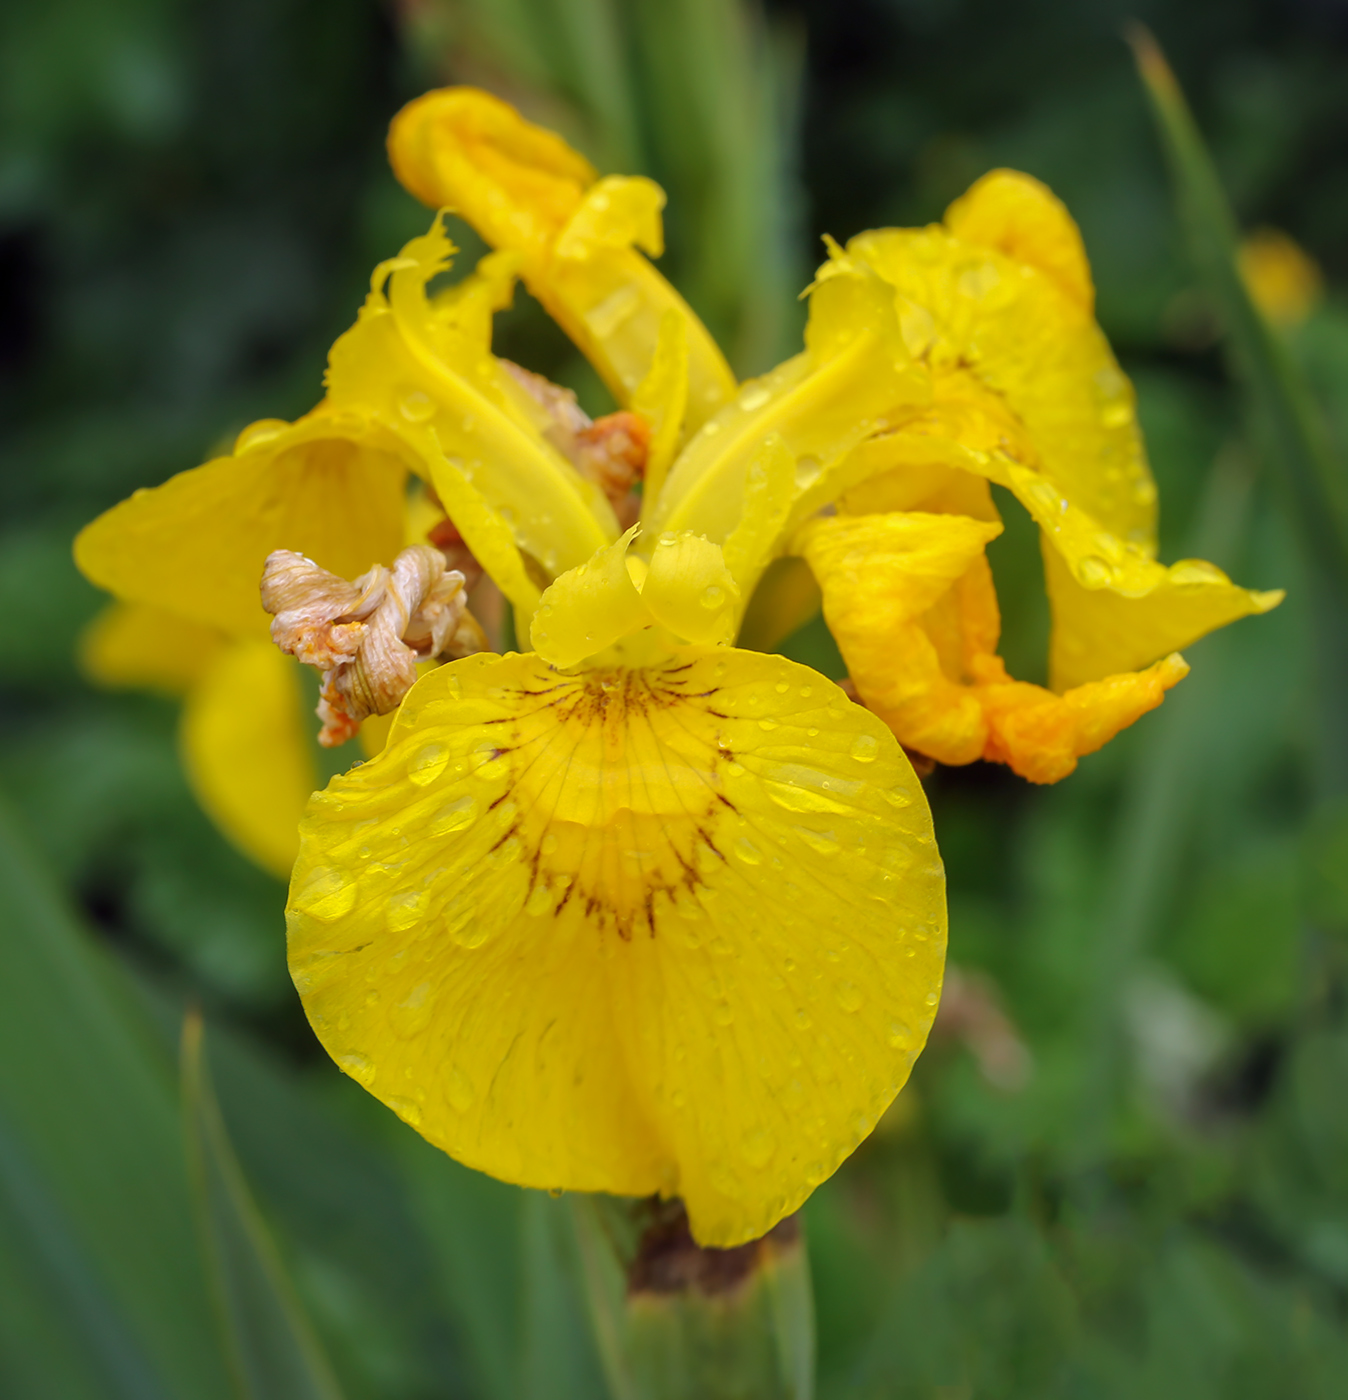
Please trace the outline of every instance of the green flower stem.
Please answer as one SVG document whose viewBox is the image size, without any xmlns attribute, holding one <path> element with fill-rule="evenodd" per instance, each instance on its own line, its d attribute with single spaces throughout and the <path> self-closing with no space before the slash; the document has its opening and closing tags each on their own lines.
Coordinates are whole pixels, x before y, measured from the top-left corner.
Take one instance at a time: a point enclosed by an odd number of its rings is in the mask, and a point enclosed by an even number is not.
<svg viewBox="0 0 1348 1400">
<path fill-rule="evenodd" d="M 577 1195 L 572 1203 L 593 1322 L 613 1400 L 810 1400 L 814 1392 L 814 1316 L 808 1261 L 798 1216 L 789 1217 L 761 1239 L 733 1249 L 703 1249 L 693 1242 L 681 1203 Z"/>
<path fill-rule="evenodd" d="M 1254 438 L 1273 467 L 1303 546 L 1306 591 L 1315 623 L 1320 741 L 1315 776 L 1324 796 L 1348 792 L 1348 726 L 1342 722 L 1342 699 L 1348 695 L 1348 477 L 1332 452 L 1313 396 L 1286 348 L 1253 303 L 1237 266 L 1238 230 L 1213 162 L 1176 80 L 1151 34 L 1138 27 L 1129 36 L 1157 121 L 1195 263 L 1221 315 L 1233 371 L 1245 388 Z"/>
</svg>

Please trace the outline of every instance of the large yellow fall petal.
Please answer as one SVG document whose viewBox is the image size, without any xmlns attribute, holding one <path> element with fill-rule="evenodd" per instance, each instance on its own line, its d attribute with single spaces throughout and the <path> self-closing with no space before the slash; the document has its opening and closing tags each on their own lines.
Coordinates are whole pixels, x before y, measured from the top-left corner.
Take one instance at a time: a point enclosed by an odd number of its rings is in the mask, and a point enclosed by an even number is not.
<svg viewBox="0 0 1348 1400">
<path fill-rule="evenodd" d="M 257 423 L 240 435 L 234 454 L 181 473 L 159 487 L 140 490 L 87 525 L 75 541 L 76 563 L 91 580 L 125 601 L 150 605 L 228 634 L 266 636 L 270 620 L 260 604 L 259 584 L 266 555 L 279 547 L 299 551 L 335 574 L 350 578 L 394 557 L 401 545 L 407 465 L 394 438 L 366 416 L 322 406 L 292 425 L 276 422 Z"/>
<path fill-rule="evenodd" d="M 197 799 L 216 825 L 245 855 L 283 879 L 288 876 L 299 846 L 298 824 L 317 781 L 305 728 L 297 664 L 267 642 L 244 640 L 224 648 L 189 695 L 182 716 L 181 741 L 184 764 Z"/>
<path fill-rule="evenodd" d="M 226 642 L 218 631 L 192 623 L 172 613 L 143 604 L 112 603 L 102 611 L 81 634 L 78 650 L 81 668 L 90 679 L 105 687 L 145 689 L 181 698 L 199 681 Z"/>
<path fill-rule="evenodd" d="M 688 425 L 695 429 L 735 392 L 735 380 L 718 347 L 693 311 L 633 244 L 657 256 L 661 249 L 659 209 L 664 197 L 649 180 L 612 178 L 599 182 L 592 167 L 555 134 L 525 121 L 512 107 L 485 92 L 466 86 L 429 92 L 401 109 L 390 127 L 389 152 L 395 174 L 414 195 L 432 207 L 448 206 L 468 220 L 490 244 L 522 253 L 522 275 L 528 287 L 592 363 L 624 406 L 650 370 L 661 321 L 667 311 L 679 315 L 687 333 L 689 374 Z"/>
<path fill-rule="evenodd" d="M 674 648 L 656 668 L 558 674 L 536 656 L 468 657 L 421 680 L 404 703 L 384 753 L 316 794 L 304 823 L 288 913 L 291 968 L 315 1031 L 339 1065 L 437 1145 L 467 1164 L 531 1187 L 683 1196 L 698 1241 L 725 1247 L 759 1236 L 803 1200 L 867 1134 L 904 1082 L 930 1026 L 939 992 L 945 928 L 943 881 L 923 792 L 888 730 L 819 675 L 782 658 L 716 648 Z"/>
</svg>

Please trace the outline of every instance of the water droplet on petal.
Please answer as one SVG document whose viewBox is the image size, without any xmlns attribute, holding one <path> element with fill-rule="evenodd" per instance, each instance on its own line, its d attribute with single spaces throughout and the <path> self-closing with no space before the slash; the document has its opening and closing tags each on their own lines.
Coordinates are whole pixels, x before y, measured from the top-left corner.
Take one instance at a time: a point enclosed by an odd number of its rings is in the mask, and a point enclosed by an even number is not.
<svg viewBox="0 0 1348 1400">
<path fill-rule="evenodd" d="M 446 1096 L 452 1108 L 459 1113 L 466 1112 L 472 1105 L 475 1099 L 475 1091 L 471 1083 L 460 1068 L 454 1066 L 448 1076 L 446 1086 Z"/>
<path fill-rule="evenodd" d="M 369 1056 L 359 1052 L 352 1051 L 335 1056 L 336 1063 L 343 1071 L 363 1085 L 367 1086 L 374 1080 L 376 1073 L 376 1066 Z"/>
<path fill-rule="evenodd" d="M 879 752 L 879 740 L 871 734 L 860 734 L 854 740 L 849 750 L 853 759 L 859 762 L 870 762 L 875 760 Z"/>
<path fill-rule="evenodd" d="M 862 1005 L 864 999 L 861 991 L 854 982 L 844 980 L 837 983 L 834 988 L 836 1000 L 842 1009 L 850 1013 L 856 1013 Z"/>
<path fill-rule="evenodd" d="M 724 590 L 716 585 L 709 585 L 703 590 L 699 600 L 702 607 L 712 611 L 721 606 L 725 598 Z"/>
<path fill-rule="evenodd" d="M 735 855 L 746 864 L 753 865 L 759 864 L 762 859 L 762 852 L 745 837 L 740 837 L 735 842 L 733 848 Z"/>
<path fill-rule="evenodd" d="M 300 912 L 323 921 L 330 921 L 348 913 L 354 905 L 357 891 L 355 881 L 348 878 L 342 870 L 318 866 L 311 871 L 300 886 L 294 898 L 294 907 Z"/>
<path fill-rule="evenodd" d="M 390 1096 L 386 1101 L 388 1106 L 413 1128 L 417 1128 L 420 1124 L 422 1117 L 422 1111 L 419 1105 L 412 1100 L 401 1096 Z"/>
<path fill-rule="evenodd" d="M 743 1155 L 747 1163 L 752 1167 L 758 1169 L 766 1166 L 776 1152 L 776 1145 L 771 1135 L 760 1128 L 746 1133 L 741 1145 Z"/>
<path fill-rule="evenodd" d="M 413 783 L 424 786 L 435 780 L 443 771 L 448 761 L 449 755 L 448 748 L 443 743 L 435 742 L 423 746 L 414 753 L 407 765 L 407 776 Z"/>
<path fill-rule="evenodd" d="M 436 410 L 434 401 L 421 389 L 413 389 L 403 395 L 399 401 L 399 409 L 403 417 L 412 423 L 424 423 L 434 416 Z"/>
<path fill-rule="evenodd" d="M 477 812 L 477 803 L 475 798 L 469 795 L 463 795 L 444 805 L 434 813 L 428 824 L 430 835 L 438 837 L 462 830 L 471 825 L 476 818 Z"/>
<path fill-rule="evenodd" d="M 771 397 L 770 391 L 760 384 L 753 384 L 744 389 L 738 400 L 740 407 L 747 412 L 755 412 L 766 405 Z"/>
</svg>

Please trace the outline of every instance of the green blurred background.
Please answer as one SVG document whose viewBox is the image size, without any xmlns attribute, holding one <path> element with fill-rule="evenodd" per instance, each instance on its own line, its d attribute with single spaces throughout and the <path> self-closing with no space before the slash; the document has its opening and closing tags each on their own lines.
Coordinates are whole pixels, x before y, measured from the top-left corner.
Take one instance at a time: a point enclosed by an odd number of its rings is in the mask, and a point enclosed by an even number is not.
<svg viewBox="0 0 1348 1400">
<path fill-rule="evenodd" d="M 927 782 L 950 879 L 952 981 L 937 1033 L 895 1111 L 805 1210 L 817 1298 L 821 1394 L 832 1397 L 1338 1397 L 1348 1392 L 1348 819 L 1324 787 L 1309 696 L 1317 647 L 1276 472 L 1248 443 L 1212 313 L 1187 259 L 1147 105 L 1120 32 L 1129 17 L 1151 24 L 1187 89 L 1243 224 L 1287 229 L 1326 269 L 1328 298 L 1290 337 L 1343 457 L 1348 432 L 1348 229 L 1348 6 L 1340 0 L 871 0 L 774 2 L 766 12 L 720 0 L 24 0 L 0 10 L 0 676 L 0 1394 L 19 1400 L 228 1395 L 183 1162 L 175 1045 L 185 1004 L 201 1004 L 225 1122 L 289 1276 L 349 1397 L 597 1397 L 604 1393 L 575 1284 L 566 1204 L 476 1177 L 441 1157 L 332 1068 L 308 1032 L 284 970 L 281 887 L 228 847 L 197 809 L 178 766 L 174 704 L 90 688 L 73 661 L 77 635 L 103 603 L 69 561 L 73 532 L 117 498 L 203 460 L 254 417 L 293 417 L 316 401 L 325 349 L 354 316 L 372 267 L 429 222 L 386 169 L 382 135 L 401 102 L 446 79 L 481 82 L 561 130 L 605 171 L 650 172 L 669 190 L 667 269 L 748 375 L 793 351 L 819 234 L 929 221 L 986 168 L 1008 164 L 1047 180 L 1080 222 L 1097 277 L 1101 321 L 1135 382 L 1162 503 L 1162 558 L 1210 557 L 1248 586 L 1290 588 L 1285 606 L 1192 647 L 1193 674 L 1169 701 L 1056 788 L 1035 790 L 993 765 L 939 771 Z M 993 548 L 1013 672 L 1042 679 L 1047 620 L 1033 529 L 1006 497 L 1007 533 Z M 499 323 L 497 350 L 574 385 L 594 412 L 607 407 L 597 382 L 524 294 Z M 838 673 L 817 626 L 791 640 L 790 653 Z"/>
</svg>

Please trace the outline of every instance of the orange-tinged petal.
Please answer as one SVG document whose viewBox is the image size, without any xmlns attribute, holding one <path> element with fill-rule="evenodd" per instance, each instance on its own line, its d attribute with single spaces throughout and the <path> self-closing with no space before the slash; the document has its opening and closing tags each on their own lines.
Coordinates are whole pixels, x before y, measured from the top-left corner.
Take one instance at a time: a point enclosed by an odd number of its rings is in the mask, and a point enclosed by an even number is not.
<svg viewBox="0 0 1348 1400">
<path fill-rule="evenodd" d="M 1000 527 L 954 514 L 898 513 L 868 516 L 839 516 L 813 521 L 800 532 L 797 543 L 821 583 L 826 617 L 860 696 L 906 746 L 950 765 L 982 759 L 1003 762 L 1032 782 L 1055 782 L 1075 769 L 1078 758 L 1092 752 L 1161 701 L 1165 692 L 1186 674 L 1189 666 L 1175 654 L 1139 673 L 1115 674 L 1057 695 L 1041 687 L 1011 680 L 995 651 L 1001 627 L 995 592 L 983 549 Z"/>
<path fill-rule="evenodd" d="M 225 643 L 219 632 L 187 621 L 176 615 L 147 605 L 114 603 L 105 608 L 87 627 L 79 640 L 79 661 L 86 676 L 106 687 L 147 689 L 180 698 L 200 679 Z"/>
<path fill-rule="evenodd" d="M 728 1247 L 760 1235 L 801 1202 L 870 1130 L 904 1082 L 928 1031 L 939 992 L 945 928 L 943 883 L 921 787 L 887 729 L 817 674 L 777 656 L 687 646 L 647 670 L 597 670 L 563 677 L 536 656 L 468 657 L 424 678 L 406 698 L 385 751 L 315 796 L 305 821 L 288 914 L 291 967 L 314 1028 L 338 1064 L 451 1156 L 510 1181 L 535 1187 L 683 1196 L 699 1242 Z"/>
<path fill-rule="evenodd" d="M 1021 263 L 1043 271 L 1088 312 L 1094 309 L 1094 288 L 1084 244 L 1078 228 L 1060 200 L 1040 180 L 1012 170 L 998 169 L 985 174 L 947 209 L 943 222 L 951 234 L 962 241 L 992 248 Z"/>
<path fill-rule="evenodd" d="M 179 474 L 159 487 L 141 490 L 90 523 L 75 540 L 75 561 L 90 579 L 125 601 L 150 605 L 228 634 L 266 636 L 270 620 L 260 603 L 259 584 L 266 555 L 279 547 L 297 550 L 338 575 L 351 578 L 396 555 L 402 540 L 407 466 L 394 439 L 363 415 L 333 412 L 322 406 L 294 424 L 260 423 L 242 433 L 234 454 Z"/>
<path fill-rule="evenodd" d="M 920 513 L 897 513 L 873 516 L 820 518 L 802 528 L 796 546 L 809 563 L 822 589 L 825 618 L 847 662 L 850 676 L 867 705 L 885 721 L 905 744 L 948 764 L 964 764 L 982 756 L 987 740 L 987 725 L 980 703 L 957 669 L 950 675 L 942 668 L 942 655 L 923 618 L 982 557 L 986 542 L 1001 532 L 1001 525 L 958 516 Z"/>
<path fill-rule="evenodd" d="M 298 824 L 317 779 L 309 747 L 297 664 L 266 642 L 246 640 L 225 647 L 189 695 L 183 712 L 181 738 L 184 763 L 196 798 L 221 831 L 247 856 L 281 878 L 288 876 L 299 846 Z"/>
<path fill-rule="evenodd" d="M 432 207 L 448 206 L 465 218 L 495 247 L 518 250 L 523 256 L 521 271 L 527 286 L 594 365 L 624 407 L 650 370 L 663 315 L 676 313 L 687 331 L 689 387 L 687 414 L 690 429 L 696 428 L 735 392 L 735 380 L 718 347 L 692 310 L 633 244 L 658 256 L 662 243 L 659 214 L 664 195 L 648 179 L 615 177 L 598 180 L 592 167 L 555 134 L 524 120 L 512 107 L 480 89 L 457 87 L 430 92 L 405 106 L 390 126 L 389 151 L 395 174 L 413 194 Z"/>
<path fill-rule="evenodd" d="M 1116 735 L 1162 702 L 1165 692 L 1188 674 L 1189 666 L 1177 653 L 1140 672 L 1111 676 L 1057 695 L 1040 687 L 1004 679 L 1005 671 L 989 665 L 985 673 L 989 678 L 976 689 L 990 728 L 985 758 L 1006 763 L 1021 776 L 1035 783 L 1054 783 L 1074 771 L 1079 757 L 1095 752 Z"/>
</svg>

